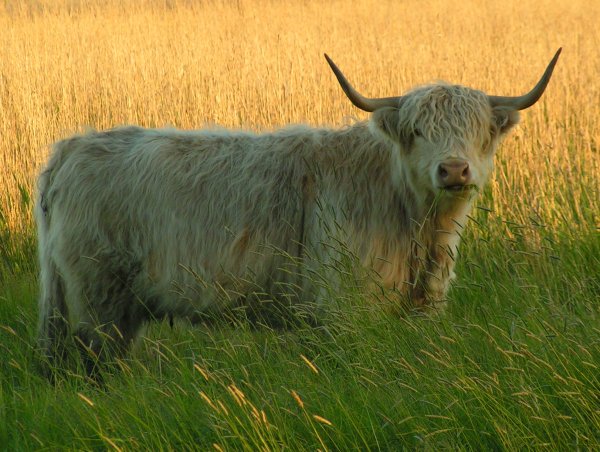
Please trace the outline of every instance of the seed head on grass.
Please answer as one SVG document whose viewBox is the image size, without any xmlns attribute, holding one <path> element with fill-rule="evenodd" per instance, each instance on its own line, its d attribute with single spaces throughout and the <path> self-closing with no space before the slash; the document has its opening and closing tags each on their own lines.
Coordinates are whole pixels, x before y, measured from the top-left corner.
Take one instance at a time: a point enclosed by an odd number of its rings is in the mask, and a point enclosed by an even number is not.
<svg viewBox="0 0 600 452">
<path fill-rule="evenodd" d="M 248 403 L 246 399 L 245 394 L 234 384 L 230 384 L 227 388 L 229 392 L 232 396 L 237 404 L 241 407 L 247 404 Z"/>
<path fill-rule="evenodd" d="M 77 393 L 78 397 L 91 407 L 94 407 L 95 405 L 93 401 L 83 394 L 81 393 Z"/>
<path fill-rule="evenodd" d="M 332 422 L 325 418 L 321 416 L 314 414 L 311 416 L 317 421 L 328 426 L 333 426 Z"/>
<path fill-rule="evenodd" d="M 199 394 L 206 403 L 214 410 L 218 412 L 219 410 L 217 407 L 208 396 L 203 391 L 199 391 Z"/>
<path fill-rule="evenodd" d="M 195 370 L 196 370 L 203 376 L 206 381 L 209 381 L 210 377 L 207 371 L 195 363 L 193 366 Z"/>
<path fill-rule="evenodd" d="M 303 401 L 297 393 L 296 391 L 292 390 L 291 389 L 290 393 L 298 405 L 301 409 L 304 409 L 304 403 Z"/>
<path fill-rule="evenodd" d="M 312 371 L 316 374 L 317 374 L 318 376 L 319 372 L 316 366 L 307 358 L 302 354 L 300 356 L 301 358 L 311 370 Z"/>
</svg>

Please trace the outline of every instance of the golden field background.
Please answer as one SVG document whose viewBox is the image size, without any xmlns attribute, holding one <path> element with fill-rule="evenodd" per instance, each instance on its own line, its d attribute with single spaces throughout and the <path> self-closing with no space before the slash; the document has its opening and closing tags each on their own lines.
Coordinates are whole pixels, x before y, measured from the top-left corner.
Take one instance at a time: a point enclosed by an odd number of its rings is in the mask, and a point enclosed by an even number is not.
<svg viewBox="0 0 600 452">
<path fill-rule="evenodd" d="M 327 51 L 359 90 L 371 96 L 400 94 L 416 84 L 441 79 L 501 95 L 522 94 L 533 86 L 559 45 L 564 49 L 555 74 L 541 102 L 522 114 L 522 123 L 501 147 L 486 206 L 507 221 L 529 225 L 531 218 L 555 228 L 565 228 L 576 234 L 598 228 L 600 160 L 600 3 L 587 0 L 503 1 L 466 0 L 458 5 L 441 0 L 278 1 L 274 0 L 202 1 L 5 0 L 0 3 L 0 215 L 13 233 L 30 232 L 32 223 L 27 194 L 34 191 L 36 174 L 47 157 L 49 143 L 87 127 L 107 128 L 122 124 L 198 128 L 210 124 L 239 128 L 269 129 L 290 123 L 304 122 L 316 125 L 341 125 L 368 117 L 346 99 L 322 56 Z"/>
</svg>

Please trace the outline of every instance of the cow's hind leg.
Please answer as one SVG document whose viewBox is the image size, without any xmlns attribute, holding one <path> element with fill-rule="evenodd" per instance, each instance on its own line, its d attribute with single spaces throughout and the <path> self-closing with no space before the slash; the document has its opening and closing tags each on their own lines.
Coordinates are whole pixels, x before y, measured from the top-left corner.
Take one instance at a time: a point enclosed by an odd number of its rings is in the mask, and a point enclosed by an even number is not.
<svg viewBox="0 0 600 452">
<path fill-rule="evenodd" d="M 95 377 L 106 363 L 125 356 L 139 332 L 144 323 L 151 318 L 147 308 L 141 298 L 135 293 L 134 283 L 138 273 L 136 266 L 129 266 L 126 271 L 107 271 L 100 274 L 96 272 L 97 278 L 89 284 L 84 296 L 87 305 L 86 314 L 78 323 L 75 333 L 75 338 L 80 347 L 87 374 Z"/>
<path fill-rule="evenodd" d="M 44 371 L 49 372 L 53 369 L 60 368 L 66 356 L 66 342 L 69 330 L 68 319 L 68 311 L 66 303 L 64 281 L 52 261 L 48 259 L 42 261 L 40 276 L 40 284 L 41 292 L 38 306 L 39 312 L 37 338 L 38 349 L 44 360 Z"/>
<path fill-rule="evenodd" d="M 64 275 L 60 272 L 52 253 L 53 247 L 49 240 L 49 229 L 48 208 L 44 201 L 43 190 L 35 209 L 35 214 L 38 227 L 38 238 L 40 271 L 39 275 L 40 291 L 38 303 L 37 350 L 42 357 L 41 364 L 43 372 L 53 376 L 53 370 L 62 367 L 67 350 L 66 341 L 69 335 L 69 315 L 66 297 L 66 285 Z M 46 179 L 40 178 L 40 189 L 42 189 Z"/>
<path fill-rule="evenodd" d="M 128 329 L 119 322 L 112 321 L 102 324 L 91 327 L 89 324 L 79 326 L 75 333 L 75 340 L 79 348 L 82 361 L 86 374 L 94 380 L 100 380 L 102 372 L 116 360 L 124 357 L 129 349 L 142 322 L 140 322 L 136 325 L 130 325 Z"/>
</svg>

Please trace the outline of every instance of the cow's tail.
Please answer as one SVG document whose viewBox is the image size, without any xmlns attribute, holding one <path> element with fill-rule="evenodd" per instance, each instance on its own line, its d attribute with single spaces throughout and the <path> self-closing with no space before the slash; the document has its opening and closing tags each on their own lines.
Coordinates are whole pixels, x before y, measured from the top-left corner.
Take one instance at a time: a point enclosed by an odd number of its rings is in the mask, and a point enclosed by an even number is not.
<svg viewBox="0 0 600 452">
<path fill-rule="evenodd" d="M 65 348 L 64 342 L 68 334 L 68 311 L 65 296 L 65 285 L 53 256 L 51 235 L 52 208 L 51 195 L 53 179 L 67 153 L 69 141 L 65 140 L 55 145 L 53 155 L 48 165 L 38 178 L 38 197 L 35 207 L 35 215 L 38 232 L 38 246 L 40 269 L 40 289 L 38 305 L 38 319 L 37 342 L 39 351 L 53 367 L 55 361 L 59 360 L 64 356 Z"/>
</svg>

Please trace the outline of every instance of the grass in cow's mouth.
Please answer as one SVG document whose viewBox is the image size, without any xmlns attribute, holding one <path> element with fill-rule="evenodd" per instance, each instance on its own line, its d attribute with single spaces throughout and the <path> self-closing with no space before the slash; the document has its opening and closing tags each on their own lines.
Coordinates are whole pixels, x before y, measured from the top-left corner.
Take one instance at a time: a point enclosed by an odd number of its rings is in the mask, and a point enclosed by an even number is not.
<svg viewBox="0 0 600 452">
<path fill-rule="evenodd" d="M 469 184 L 471 185 L 458 185 L 441 188 L 442 192 L 445 192 L 453 194 L 457 193 L 472 192 L 479 191 L 477 186 L 473 184 Z"/>
</svg>

